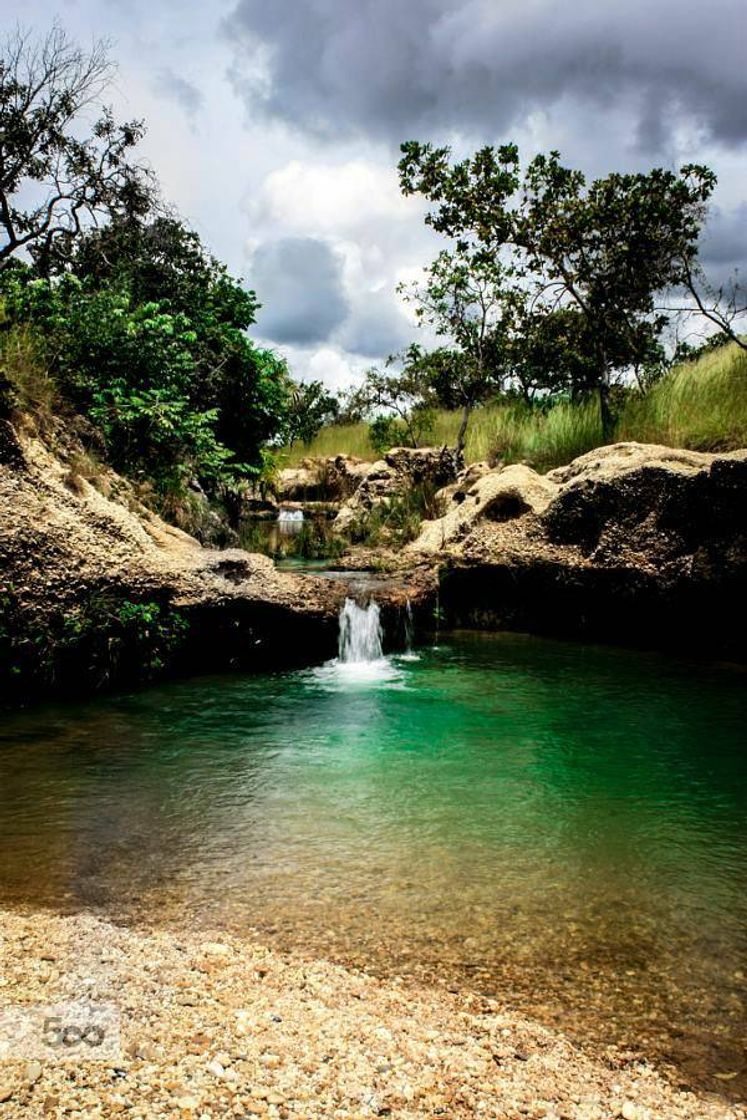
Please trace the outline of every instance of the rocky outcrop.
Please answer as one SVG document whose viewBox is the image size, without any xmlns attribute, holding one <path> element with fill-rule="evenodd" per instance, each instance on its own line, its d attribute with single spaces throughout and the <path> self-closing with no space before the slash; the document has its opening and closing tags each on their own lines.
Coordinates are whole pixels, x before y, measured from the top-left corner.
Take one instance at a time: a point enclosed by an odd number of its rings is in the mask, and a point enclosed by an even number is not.
<svg viewBox="0 0 747 1120">
<path fill-rule="evenodd" d="M 237 550 L 209 550 L 139 505 L 124 480 L 104 469 L 93 486 L 36 439 L 21 439 L 7 421 L 0 421 L 0 694 L 19 691 L 84 690 L 97 685 L 152 677 L 173 670 L 214 670 L 234 665 L 261 666 L 321 659 L 335 651 L 338 603 L 345 590 L 327 581 L 278 573 L 268 558 Z"/>
<path fill-rule="evenodd" d="M 627 442 L 599 449 L 544 477 L 521 465 L 485 473 L 471 483 L 464 477 L 456 480 L 444 517 L 423 524 L 420 536 L 406 549 L 406 556 L 420 560 L 430 556 L 442 566 L 441 605 L 452 624 L 528 630 L 689 648 L 694 653 L 706 647 L 743 658 L 746 652 L 743 607 L 747 585 L 747 451 L 707 454 Z"/>
<path fill-rule="evenodd" d="M 371 469 L 371 464 L 351 456 L 339 455 L 325 458 L 310 458 L 303 460 L 298 467 L 281 470 L 278 475 L 275 491 L 279 503 L 342 502 L 352 495 Z"/>
<path fill-rule="evenodd" d="M 541 514 L 558 491 L 556 486 L 524 465 L 513 465 L 499 472 L 487 472 L 470 485 L 465 478 L 464 487 L 456 486 L 444 516 L 438 520 L 425 522 L 421 533 L 412 546 L 412 551 L 433 554 L 447 545 L 456 543 L 472 530 L 480 521 L 505 522 L 529 513 Z"/>
<path fill-rule="evenodd" d="M 380 460 L 368 465 L 368 469 L 352 496 L 342 506 L 334 522 L 335 531 L 342 534 L 350 533 L 357 526 L 362 526 L 372 511 L 413 487 L 428 485 L 435 492 L 453 481 L 456 473 L 453 450 L 446 448 L 393 448 Z"/>
</svg>

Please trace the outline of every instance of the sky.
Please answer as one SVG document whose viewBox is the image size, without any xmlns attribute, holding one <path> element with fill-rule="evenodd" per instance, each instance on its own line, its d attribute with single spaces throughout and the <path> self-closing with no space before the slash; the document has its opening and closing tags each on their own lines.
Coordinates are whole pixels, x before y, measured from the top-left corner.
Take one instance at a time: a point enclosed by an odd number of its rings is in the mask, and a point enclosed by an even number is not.
<svg viewBox="0 0 747 1120">
<path fill-rule="evenodd" d="M 557 147 L 566 163 L 592 176 L 702 161 L 720 177 L 700 256 L 715 282 L 747 266 L 747 6 L 738 0 L 478 0 L 61 0 L 5 0 L 3 23 L 45 33 L 56 19 L 81 46 L 106 37 L 119 67 L 109 99 L 122 118 L 144 118 L 149 130 L 141 150 L 159 177 L 164 194 L 216 254 L 257 293 L 262 305 L 254 336 L 288 358 L 293 374 L 341 388 L 413 340 L 428 342 L 396 291 L 398 283 L 415 279 L 441 246 L 424 224 L 422 201 L 400 196 L 396 169 L 400 143 L 408 138 L 449 144 L 462 156 L 482 145 L 516 141 L 525 157 Z"/>
</svg>

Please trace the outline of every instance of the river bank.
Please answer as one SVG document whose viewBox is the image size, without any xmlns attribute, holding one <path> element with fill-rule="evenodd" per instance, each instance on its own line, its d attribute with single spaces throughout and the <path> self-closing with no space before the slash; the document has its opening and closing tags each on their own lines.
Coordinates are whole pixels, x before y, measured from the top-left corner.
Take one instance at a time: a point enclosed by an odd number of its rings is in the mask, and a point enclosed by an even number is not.
<svg viewBox="0 0 747 1120">
<path fill-rule="evenodd" d="M 120 1017 L 121 1055 L 99 1063 L 7 1061 L 0 1066 L 0 1115 L 7 1118 L 127 1116 L 135 1120 L 180 1116 L 209 1119 L 221 1117 L 492 1117 L 510 1120 L 744 1120 L 742 1107 L 673 1088 L 654 1068 L 612 1049 L 604 1062 L 583 1054 L 561 1035 L 506 1013 L 495 1000 L 386 981 L 297 955 L 282 955 L 225 933 L 129 929 L 85 915 L 62 917 L 43 912 L 0 912 L 3 959 L 3 1004 L 50 1005 L 70 1001 L 113 1004 Z"/>
</svg>

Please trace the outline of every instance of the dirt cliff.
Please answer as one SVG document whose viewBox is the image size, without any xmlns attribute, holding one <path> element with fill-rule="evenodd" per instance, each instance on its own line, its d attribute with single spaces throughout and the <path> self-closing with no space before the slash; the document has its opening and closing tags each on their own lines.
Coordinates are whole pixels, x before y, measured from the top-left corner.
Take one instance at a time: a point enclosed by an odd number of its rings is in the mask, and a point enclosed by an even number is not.
<svg viewBox="0 0 747 1120">
<path fill-rule="evenodd" d="M 151 678 L 171 669 L 216 670 L 236 665 L 266 667 L 328 656 L 335 648 L 340 589 L 323 580 L 278 573 L 268 558 L 237 550 L 211 551 L 141 506 L 124 480 L 103 468 L 94 486 L 37 438 L 24 438 L 6 421 L 0 421 L 0 695 L 22 690 L 65 691 Z"/>
</svg>

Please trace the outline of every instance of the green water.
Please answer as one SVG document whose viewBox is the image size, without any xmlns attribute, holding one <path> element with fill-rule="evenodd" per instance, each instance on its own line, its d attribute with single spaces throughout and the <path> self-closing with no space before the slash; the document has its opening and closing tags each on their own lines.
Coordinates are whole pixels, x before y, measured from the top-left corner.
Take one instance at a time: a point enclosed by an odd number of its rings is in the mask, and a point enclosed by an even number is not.
<svg viewBox="0 0 747 1120">
<path fill-rule="evenodd" d="M 652 655 L 509 636 L 457 635 L 441 647 L 367 671 L 342 673 L 333 667 L 275 675 L 191 680 L 127 696 L 3 717 L 0 739 L 0 901 L 98 910 L 118 918 L 259 930 L 264 939 L 392 974 L 477 989 L 561 1027 L 594 1047 L 616 1043 L 676 1064 L 680 1080 L 738 1093 L 747 1088 L 744 1059 L 747 952 L 747 787 L 745 781 L 745 675 L 735 668 L 689 665 Z"/>
</svg>

